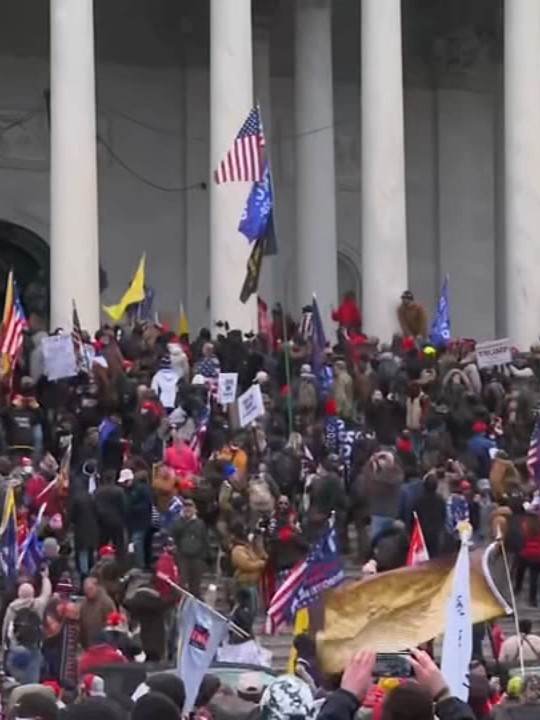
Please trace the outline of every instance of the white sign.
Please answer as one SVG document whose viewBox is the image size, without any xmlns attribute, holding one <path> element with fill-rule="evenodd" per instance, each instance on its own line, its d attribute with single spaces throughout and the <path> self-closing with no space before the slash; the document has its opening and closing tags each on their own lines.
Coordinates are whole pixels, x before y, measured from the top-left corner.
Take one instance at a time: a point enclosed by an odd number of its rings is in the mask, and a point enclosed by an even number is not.
<svg viewBox="0 0 540 720">
<path fill-rule="evenodd" d="M 218 377 L 218 385 L 217 400 L 219 404 L 224 405 L 235 403 L 238 381 L 238 373 L 220 373 Z"/>
<path fill-rule="evenodd" d="M 480 369 L 494 367 L 510 363 L 512 359 L 511 354 L 511 344 L 509 338 L 505 338 L 497 340 L 477 343 L 475 350 L 477 357 L 477 364 Z"/>
<path fill-rule="evenodd" d="M 42 343 L 42 349 L 44 362 L 45 374 L 50 381 L 76 376 L 78 372 L 72 337 L 69 333 L 68 335 L 57 335 L 43 338 Z"/>
<path fill-rule="evenodd" d="M 238 398 L 238 406 L 240 427 L 244 427 L 250 424 L 263 415 L 264 415 L 265 411 L 261 391 L 259 384 L 255 384 Z"/>
</svg>

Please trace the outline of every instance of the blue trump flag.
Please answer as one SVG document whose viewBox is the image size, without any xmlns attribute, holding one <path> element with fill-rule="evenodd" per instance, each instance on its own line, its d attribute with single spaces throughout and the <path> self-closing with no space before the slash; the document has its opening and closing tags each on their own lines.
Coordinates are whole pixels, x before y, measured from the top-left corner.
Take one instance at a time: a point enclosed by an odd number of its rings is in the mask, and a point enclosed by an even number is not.
<svg viewBox="0 0 540 720">
<path fill-rule="evenodd" d="M 18 556 L 17 549 L 17 523 L 15 498 L 13 488 L 9 487 L 6 492 L 4 500 L 4 504 L 0 529 L 0 561 L 4 572 L 9 581 L 15 584 L 17 577 L 17 562 Z"/>
<path fill-rule="evenodd" d="M 45 558 L 41 542 L 38 537 L 38 534 L 46 507 L 46 503 L 44 503 L 39 510 L 37 517 L 31 530 L 27 537 L 21 546 L 18 558 L 18 566 L 23 568 L 29 576 L 33 576 L 40 568 Z"/>
<path fill-rule="evenodd" d="M 312 302 L 312 368 L 316 378 L 318 378 L 323 364 L 323 356 L 326 345 L 326 339 L 323 325 L 316 297 L 314 294 Z"/>
<path fill-rule="evenodd" d="M 264 255 L 273 255 L 277 253 L 277 246 L 275 236 L 273 220 L 273 189 L 269 161 L 265 160 L 262 179 L 254 184 L 248 198 L 238 229 L 252 243 L 265 238 Z"/>
<path fill-rule="evenodd" d="M 444 345 L 451 339 L 450 318 L 449 283 L 449 278 L 446 276 L 442 289 L 437 308 L 436 314 L 433 320 L 430 331 L 430 340 L 433 344 L 440 345 Z"/>
</svg>

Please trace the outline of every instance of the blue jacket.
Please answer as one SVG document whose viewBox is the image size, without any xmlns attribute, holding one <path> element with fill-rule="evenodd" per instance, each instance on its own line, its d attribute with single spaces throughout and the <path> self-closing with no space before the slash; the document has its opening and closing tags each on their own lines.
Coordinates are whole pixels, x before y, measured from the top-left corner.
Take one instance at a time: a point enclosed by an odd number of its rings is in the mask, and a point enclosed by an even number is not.
<svg viewBox="0 0 540 720">
<path fill-rule="evenodd" d="M 491 465 L 491 460 L 490 451 L 496 448 L 496 443 L 487 437 L 482 433 L 474 433 L 472 438 L 468 441 L 468 449 L 476 458 L 478 465 L 478 478 L 488 478 L 489 476 Z"/>
</svg>

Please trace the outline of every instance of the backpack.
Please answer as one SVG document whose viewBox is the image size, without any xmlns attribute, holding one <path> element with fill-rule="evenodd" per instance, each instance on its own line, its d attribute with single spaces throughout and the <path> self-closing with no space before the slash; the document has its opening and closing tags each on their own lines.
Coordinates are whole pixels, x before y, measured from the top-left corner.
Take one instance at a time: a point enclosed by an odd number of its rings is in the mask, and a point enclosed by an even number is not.
<svg viewBox="0 0 540 720">
<path fill-rule="evenodd" d="M 33 607 L 24 607 L 16 612 L 13 622 L 13 628 L 12 633 L 17 645 L 30 649 L 40 648 L 43 636 L 43 628 L 42 621 L 39 615 Z"/>
</svg>

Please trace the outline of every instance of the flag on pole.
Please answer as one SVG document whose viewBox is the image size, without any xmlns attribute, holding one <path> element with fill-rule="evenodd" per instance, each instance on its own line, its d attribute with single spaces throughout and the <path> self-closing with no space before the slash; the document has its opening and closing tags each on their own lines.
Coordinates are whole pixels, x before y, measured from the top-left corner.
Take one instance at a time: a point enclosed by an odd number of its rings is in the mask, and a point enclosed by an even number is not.
<svg viewBox="0 0 540 720">
<path fill-rule="evenodd" d="M 323 364 L 323 355 L 326 344 L 326 339 L 323 324 L 316 297 L 313 294 L 311 323 L 312 341 L 312 368 L 316 378 L 318 378 Z"/>
<path fill-rule="evenodd" d="M 433 344 L 440 345 L 444 345 L 451 339 L 450 318 L 449 283 L 449 278 L 447 274 L 444 281 L 435 316 L 432 323 L 430 331 L 430 340 Z"/>
<path fill-rule="evenodd" d="M 46 503 L 43 503 L 39 509 L 37 517 L 31 530 L 21 546 L 19 554 L 17 567 L 20 568 L 22 567 L 29 576 L 33 576 L 39 569 L 44 557 L 44 555 L 41 544 L 38 538 L 38 534 L 46 507 Z"/>
<path fill-rule="evenodd" d="M 441 670 L 450 690 L 451 695 L 467 702 L 469 691 L 469 667 L 472 656 L 472 626 L 469 547 L 470 530 L 462 529 L 461 534 L 461 545 L 454 571 L 451 595 L 447 605 L 446 614 L 446 629 L 443 642 L 441 662 Z"/>
<path fill-rule="evenodd" d="M 178 334 L 181 339 L 183 335 L 184 336 L 189 336 L 189 324 L 186 312 L 185 311 L 183 303 L 181 301 L 180 305 L 180 309 L 179 324 Z"/>
<path fill-rule="evenodd" d="M 179 613 L 179 637 L 177 653 L 178 660 L 176 669 L 177 675 L 185 681 L 185 699 L 183 711 L 187 716 L 193 709 L 201 683 L 216 653 L 228 630 L 228 620 L 214 611 L 210 607 L 193 597 L 186 597 Z"/>
<path fill-rule="evenodd" d="M 0 346 L 0 351 L 2 355 L 2 374 L 7 375 L 15 362 L 21 349 L 23 342 L 23 331 L 28 327 L 28 323 L 25 314 L 20 298 L 17 284 L 14 278 L 13 269 L 9 273 L 7 282 L 3 316 L 2 335 Z"/>
<path fill-rule="evenodd" d="M 250 112 L 234 141 L 233 145 L 214 173 L 214 181 L 218 184 L 241 181 L 252 182 L 256 183 L 262 179 L 263 173 L 262 160 L 264 144 L 264 139 L 259 108 L 255 106 Z"/>
<path fill-rule="evenodd" d="M 133 304 L 142 302 L 145 298 L 145 264 L 146 254 L 144 253 L 141 258 L 134 276 L 127 291 L 126 291 L 117 305 L 109 306 L 103 306 L 104 311 L 109 315 L 114 322 L 119 322 L 126 311 L 127 307 Z"/>
<path fill-rule="evenodd" d="M 11 582 L 15 582 L 17 577 L 17 528 L 16 505 L 13 487 L 8 487 L 6 491 L 2 516 L 0 527 L 0 559 L 3 571 L 5 575 Z"/>
<path fill-rule="evenodd" d="M 536 485 L 540 488 L 540 414 L 535 423 L 531 436 L 527 456 L 526 464 L 529 475 L 530 478 L 535 481 Z"/>
<path fill-rule="evenodd" d="M 276 255 L 277 247 L 273 219 L 273 191 L 269 161 L 265 159 L 262 179 L 254 184 L 248 198 L 238 229 L 251 243 L 262 237 L 266 237 L 265 255 Z"/>
<path fill-rule="evenodd" d="M 90 363 L 83 338 L 81 325 L 75 301 L 74 299 L 72 302 L 72 339 L 77 366 L 80 371 L 88 373 L 90 372 Z"/>
<path fill-rule="evenodd" d="M 265 627 L 266 633 L 275 633 L 282 624 L 292 622 L 299 611 L 310 606 L 321 593 L 338 585 L 345 579 L 342 560 L 337 548 L 336 535 L 335 529 L 331 528 L 314 545 L 307 558 L 298 562 L 291 570 L 289 574 L 270 601 Z"/>
<path fill-rule="evenodd" d="M 69 489 L 71 461 L 72 457 L 72 436 L 69 436 L 60 464 L 58 475 L 58 489 L 61 494 L 67 495 Z"/>
<path fill-rule="evenodd" d="M 406 566 L 415 566 L 425 561 L 429 560 L 429 556 L 422 530 L 416 511 L 414 517 L 413 531 L 412 531 L 409 549 L 406 562 Z"/>
<path fill-rule="evenodd" d="M 257 298 L 258 306 L 258 327 L 259 335 L 267 340 L 269 347 L 273 348 L 273 339 L 272 324 L 269 316 L 267 303 L 260 297 Z"/>
<path fill-rule="evenodd" d="M 253 294 L 257 293 L 263 257 L 265 253 L 265 239 L 264 237 L 257 240 L 254 244 L 250 255 L 248 259 L 246 275 L 244 281 L 240 294 L 240 301 L 245 304 Z"/>
</svg>

